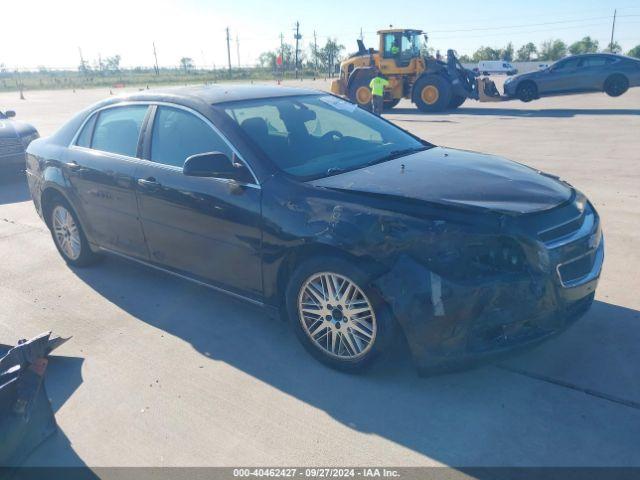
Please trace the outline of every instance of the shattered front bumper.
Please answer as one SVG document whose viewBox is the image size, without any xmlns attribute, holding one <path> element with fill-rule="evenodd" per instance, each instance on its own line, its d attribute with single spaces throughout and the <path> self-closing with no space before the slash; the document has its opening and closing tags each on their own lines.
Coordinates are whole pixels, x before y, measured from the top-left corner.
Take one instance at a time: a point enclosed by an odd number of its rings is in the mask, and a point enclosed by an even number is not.
<svg viewBox="0 0 640 480">
<path fill-rule="evenodd" d="M 416 365 L 421 372 L 430 373 L 460 368 L 487 357 L 493 357 L 540 341 L 561 332 L 587 312 L 591 305 L 604 260 L 604 244 L 597 214 L 593 211 L 586 215 L 579 230 L 560 238 L 539 245 L 545 256 L 545 268 L 516 274 L 506 274 L 480 280 L 467 281 L 451 280 L 433 272 L 423 263 L 408 255 L 400 255 L 391 270 L 378 278 L 374 283 L 403 329 Z"/>
</svg>

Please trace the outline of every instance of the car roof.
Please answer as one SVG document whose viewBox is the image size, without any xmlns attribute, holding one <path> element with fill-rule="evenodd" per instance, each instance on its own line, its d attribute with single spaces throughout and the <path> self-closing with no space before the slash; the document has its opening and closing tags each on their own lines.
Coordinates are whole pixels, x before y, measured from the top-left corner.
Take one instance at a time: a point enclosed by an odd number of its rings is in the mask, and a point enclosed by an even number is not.
<svg viewBox="0 0 640 480">
<path fill-rule="evenodd" d="M 615 54 L 607 52 L 592 52 L 588 53 L 585 53 L 573 55 L 570 55 L 564 58 L 582 58 L 596 56 L 604 56 L 618 58 L 628 58 L 623 55 Z"/>
<path fill-rule="evenodd" d="M 215 104 L 234 101 L 305 95 L 316 95 L 326 93 L 320 91 L 294 87 L 242 84 L 215 84 L 208 85 L 173 87 L 166 87 L 136 92 L 119 96 L 119 100 L 164 100 L 168 98 L 190 100 L 199 100 L 208 104 Z"/>
</svg>

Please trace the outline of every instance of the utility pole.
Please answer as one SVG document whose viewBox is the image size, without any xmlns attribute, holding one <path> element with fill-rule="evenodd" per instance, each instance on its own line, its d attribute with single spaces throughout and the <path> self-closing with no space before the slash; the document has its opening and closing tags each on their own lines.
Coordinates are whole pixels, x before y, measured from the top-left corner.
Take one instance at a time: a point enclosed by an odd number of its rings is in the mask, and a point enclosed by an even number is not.
<svg viewBox="0 0 640 480">
<path fill-rule="evenodd" d="M 285 61 L 284 58 L 284 37 L 283 33 L 280 33 L 280 53 L 281 63 L 280 68 L 281 72 L 281 79 L 284 80 Z"/>
<path fill-rule="evenodd" d="M 613 53 L 614 35 L 616 18 L 617 10 L 614 10 L 613 22 L 612 25 L 611 38 L 610 42 L 609 47 L 610 52 Z"/>
<path fill-rule="evenodd" d="M 81 72 L 84 74 L 86 74 L 86 66 L 85 62 L 83 58 L 82 52 L 80 47 L 78 47 L 79 54 L 80 60 L 80 64 Z"/>
<path fill-rule="evenodd" d="M 155 42 L 152 42 L 153 48 L 153 52 L 155 60 L 154 68 L 156 76 L 159 76 L 159 69 L 157 55 L 155 44 Z"/>
<path fill-rule="evenodd" d="M 230 44 L 230 40 L 229 29 L 227 26 L 226 31 L 226 41 L 227 45 L 228 61 L 228 66 L 229 76 L 231 76 L 231 63 Z"/>
<path fill-rule="evenodd" d="M 313 33 L 314 41 L 314 58 L 315 68 L 314 77 L 317 76 L 318 72 L 318 57 L 317 38 L 316 32 L 315 29 Z"/>
<path fill-rule="evenodd" d="M 294 37 L 296 41 L 295 52 L 295 77 L 297 80 L 298 76 L 298 69 L 299 47 L 299 41 L 301 38 L 301 36 L 299 32 L 299 23 L 297 20 L 296 25 L 296 32 Z"/>
<path fill-rule="evenodd" d="M 240 55 L 239 42 L 239 38 L 237 34 L 236 36 L 236 40 L 237 58 L 238 68 L 240 68 Z"/>
</svg>

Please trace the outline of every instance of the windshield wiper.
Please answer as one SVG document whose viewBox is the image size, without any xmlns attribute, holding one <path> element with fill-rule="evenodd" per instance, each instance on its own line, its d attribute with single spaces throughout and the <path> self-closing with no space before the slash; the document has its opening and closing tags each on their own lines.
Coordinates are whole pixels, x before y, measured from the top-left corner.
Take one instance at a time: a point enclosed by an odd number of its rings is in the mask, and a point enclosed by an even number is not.
<svg viewBox="0 0 640 480">
<path fill-rule="evenodd" d="M 368 166 L 394 159 L 409 155 L 427 149 L 431 147 L 423 146 L 407 148 L 405 149 L 393 150 L 386 155 L 372 161 L 367 164 Z"/>
</svg>

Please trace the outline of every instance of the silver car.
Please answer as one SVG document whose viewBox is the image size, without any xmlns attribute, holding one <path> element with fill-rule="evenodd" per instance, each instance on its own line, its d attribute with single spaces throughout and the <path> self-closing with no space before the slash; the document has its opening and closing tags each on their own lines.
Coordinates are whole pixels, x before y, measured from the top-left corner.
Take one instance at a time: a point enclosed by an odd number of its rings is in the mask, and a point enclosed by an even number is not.
<svg viewBox="0 0 640 480">
<path fill-rule="evenodd" d="M 570 56 L 560 60 L 543 70 L 518 75 L 508 78 L 504 85 L 504 91 L 507 96 L 519 99 L 526 102 L 545 96 L 586 92 L 593 91 L 603 91 L 613 97 L 621 96 L 631 87 L 640 86 L 640 60 L 620 55 L 599 53 Z"/>
</svg>

